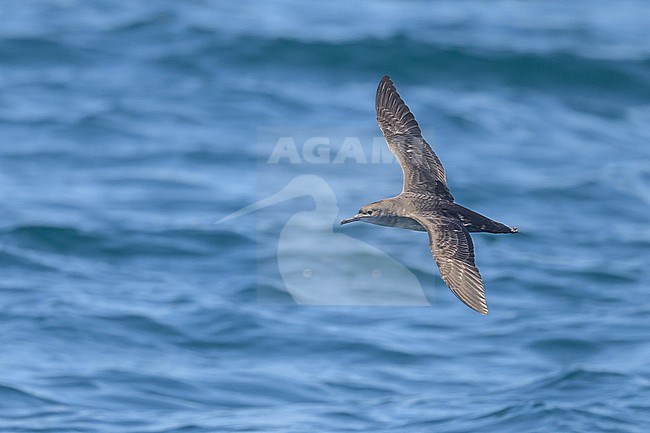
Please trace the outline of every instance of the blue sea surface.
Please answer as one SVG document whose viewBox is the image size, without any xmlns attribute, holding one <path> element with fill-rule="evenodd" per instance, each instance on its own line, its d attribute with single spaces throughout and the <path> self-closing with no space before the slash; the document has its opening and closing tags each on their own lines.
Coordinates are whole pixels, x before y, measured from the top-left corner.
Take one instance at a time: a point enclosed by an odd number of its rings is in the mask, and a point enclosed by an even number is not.
<svg viewBox="0 0 650 433">
<path fill-rule="evenodd" d="M 645 1 L 416 1 L 302 2 L 3 0 L 0 11 L 0 432 L 650 432 L 650 9 Z M 356 135 L 365 152 L 379 132 L 374 119 L 374 91 L 384 74 L 390 74 L 446 168 L 449 187 L 459 203 L 521 230 L 518 235 L 474 234 L 477 263 L 484 277 L 490 314 L 482 317 L 461 304 L 441 282 L 424 233 L 359 224 L 339 227 L 337 221 L 354 214 L 361 205 L 399 193 L 402 175 L 396 163 L 334 162 L 343 138 Z M 293 264 L 323 294 L 335 284 L 355 285 L 367 257 L 360 242 L 395 260 L 419 281 L 430 307 L 300 305 L 287 287 L 282 266 Z M 326 162 L 268 163 L 280 136 L 332 137 Z M 318 194 L 302 190 L 239 218 L 214 224 L 227 215 L 279 191 L 295 178 L 325 181 Z M 299 268 L 300 258 L 322 253 L 350 264 L 343 273 L 335 262 L 324 277 Z M 307 210 L 320 231 L 308 225 L 283 251 L 289 218 Z M 331 190 L 335 198 L 321 218 L 315 210 Z M 346 235 L 349 248 L 334 241 Z"/>
</svg>

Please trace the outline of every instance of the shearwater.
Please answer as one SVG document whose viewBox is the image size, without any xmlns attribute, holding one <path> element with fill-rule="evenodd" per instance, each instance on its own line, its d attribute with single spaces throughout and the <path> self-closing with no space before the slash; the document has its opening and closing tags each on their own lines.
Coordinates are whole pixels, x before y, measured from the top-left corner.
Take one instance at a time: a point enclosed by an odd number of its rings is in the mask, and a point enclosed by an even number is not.
<svg viewBox="0 0 650 433">
<path fill-rule="evenodd" d="M 422 136 L 420 128 L 413 115 L 398 93 L 389 76 L 384 76 L 377 89 L 375 105 L 377 121 L 390 150 L 398 160 L 403 172 L 403 188 L 401 193 L 395 197 L 385 199 L 363 206 L 354 217 L 342 220 L 341 224 L 359 221 L 380 225 L 427 232 L 431 251 L 443 281 L 460 300 L 474 310 L 482 314 L 488 313 L 482 278 L 475 264 L 474 246 L 469 232 L 508 233 L 517 233 L 517 228 L 504 225 L 455 203 L 447 185 L 444 169 L 436 154 Z"/>
</svg>

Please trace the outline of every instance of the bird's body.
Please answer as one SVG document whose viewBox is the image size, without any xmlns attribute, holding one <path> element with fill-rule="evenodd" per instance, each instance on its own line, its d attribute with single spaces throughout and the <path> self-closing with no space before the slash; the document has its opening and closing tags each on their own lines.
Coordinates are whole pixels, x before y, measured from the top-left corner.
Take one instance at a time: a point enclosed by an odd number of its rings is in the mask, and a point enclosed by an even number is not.
<svg viewBox="0 0 650 433">
<path fill-rule="evenodd" d="M 509 227 L 468 209 L 456 203 L 448 188 L 443 167 L 435 153 L 421 135 L 421 131 L 414 117 L 397 92 L 390 78 L 386 76 L 380 82 L 376 97 L 376 107 L 377 121 L 391 151 L 397 158 L 403 171 L 403 190 L 399 195 L 363 206 L 354 217 L 341 221 L 341 224 L 357 221 L 428 232 L 431 251 L 445 283 L 460 300 L 479 313 L 487 314 L 487 308 L 481 275 L 475 265 L 473 244 L 469 232 L 516 233 L 518 229 Z"/>
</svg>

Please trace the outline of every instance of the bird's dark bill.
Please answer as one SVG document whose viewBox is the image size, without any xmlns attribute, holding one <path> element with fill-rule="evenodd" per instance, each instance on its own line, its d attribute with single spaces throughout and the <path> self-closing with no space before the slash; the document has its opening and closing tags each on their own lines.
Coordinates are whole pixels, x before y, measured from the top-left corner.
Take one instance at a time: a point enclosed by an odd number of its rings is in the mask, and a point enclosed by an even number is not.
<svg viewBox="0 0 650 433">
<path fill-rule="evenodd" d="M 361 218 L 357 216 L 355 216 L 347 219 L 343 219 L 340 223 L 341 225 L 357 221 Z"/>
</svg>

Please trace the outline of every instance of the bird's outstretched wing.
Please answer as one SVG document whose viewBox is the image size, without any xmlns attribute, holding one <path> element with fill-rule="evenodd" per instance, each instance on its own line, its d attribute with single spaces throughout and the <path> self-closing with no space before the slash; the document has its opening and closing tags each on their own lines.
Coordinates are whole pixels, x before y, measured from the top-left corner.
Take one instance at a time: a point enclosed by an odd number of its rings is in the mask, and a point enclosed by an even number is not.
<svg viewBox="0 0 650 433">
<path fill-rule="evenodd" d="M 438 266 L 442 279 L 451 290 L 461 301 L 474 310 L 482 314 L 487 314 L 488 312 L 483 285 L 480 273 L 475 264 L 473 243 L 469 233 L 461 222 L 447 217 L 436 215 L 414 215 L 410 216 L 421 224 L 427 231 L 429 235 L 431 252 Z"/>
<path fill-rule="evenodd" d="M 454 201 L 447 187 L 444 169 L 438 158 L 427 142 L 423 138 L 417 122 L 407 106 L 398 94 L 392 81 L 388 76 L 384 76 L 377 89 L 375 105 L 377 121 L 391 152 L 396 156 L 403 172 L 403 192 L 409 192 L 420 193 L 424 192 L 431 193 L 446 199 Z"/>
</svg>

